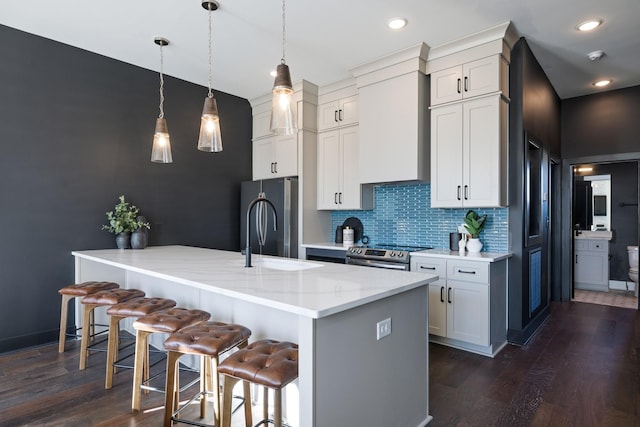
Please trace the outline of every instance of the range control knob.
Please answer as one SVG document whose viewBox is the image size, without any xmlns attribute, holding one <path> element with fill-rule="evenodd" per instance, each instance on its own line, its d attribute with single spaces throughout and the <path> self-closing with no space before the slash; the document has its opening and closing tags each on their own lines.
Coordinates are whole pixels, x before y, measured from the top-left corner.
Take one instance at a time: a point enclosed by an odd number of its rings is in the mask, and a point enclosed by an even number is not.
<svg viewBox="0 0 640 427">
<path fill-rule="evenodd" d="M 390 254 L 391 257 L 395 257 L 396 255 L 396 253 L 392 251 Z"/>
<path fill-rule="evenodd" d="M 360 254 L 362 253 L 362 249 L 358 248 L 360 249 L 357 249 L 357 253 Z"/>
</svg>

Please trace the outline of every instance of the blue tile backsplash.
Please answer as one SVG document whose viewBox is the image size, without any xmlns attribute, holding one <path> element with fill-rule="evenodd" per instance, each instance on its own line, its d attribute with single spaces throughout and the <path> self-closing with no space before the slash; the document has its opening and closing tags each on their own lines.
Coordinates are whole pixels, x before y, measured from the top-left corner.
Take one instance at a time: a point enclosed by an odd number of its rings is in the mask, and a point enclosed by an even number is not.
<svg viewBox="0 0 640 427">
<path fill-rule="evenodd" d="M 467 208 L 454 209 L 430 208 L 430 184 L 420 183 L 379 185 L 375 187 L 375 210 L 332 211 L 332 232 L 328 239 L 334 241 L 336 227 L 342 224 L 349 217 L 356 217 L 362 222 L 365 235 L 370 238 L 370 246 L 381 243 L 414 246 L 432 246 L 436 248 L 449 248 L 449 233 L 456 231 L 458 225 L 462 224 Z M 508 252 L 508 208 L 476 208 L 477 213 L 488 215 L 486 226 L 480 235 L 483 246 L 482 252 Z"/>
</svg>

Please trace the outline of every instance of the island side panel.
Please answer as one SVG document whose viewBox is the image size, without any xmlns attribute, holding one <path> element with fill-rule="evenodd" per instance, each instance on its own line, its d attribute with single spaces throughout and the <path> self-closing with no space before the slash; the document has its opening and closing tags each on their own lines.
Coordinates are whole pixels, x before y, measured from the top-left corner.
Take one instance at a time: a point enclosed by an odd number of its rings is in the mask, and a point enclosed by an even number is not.
<svg viewBox="0 0 640 427">
<path fill-rule="evenodd" d="M 428 286 L 418 288 L 338 314 L 316 320 L 315 337 L 315 426 L 344 425 L 368 425 L 413 427 L 425 425 L 430 419 L 428 412 L 428 337 L 427 322 Z M 391 317 L 391 334 L 379 340 L 376 339 L 377 323 Z"/>
</svg>

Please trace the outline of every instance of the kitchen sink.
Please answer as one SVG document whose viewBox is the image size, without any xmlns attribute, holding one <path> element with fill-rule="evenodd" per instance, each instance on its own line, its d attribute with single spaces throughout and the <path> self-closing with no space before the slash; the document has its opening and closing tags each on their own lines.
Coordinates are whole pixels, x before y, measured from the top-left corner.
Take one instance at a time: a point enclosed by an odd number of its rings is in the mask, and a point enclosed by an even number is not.
<svg viewBox="0 0 640 427">
<path fill-rule="evenodd" d="M 321 264 L 304 261 L 285 259 L 261 258 L 263 259 L 256 259 L 252 261 L 252 265 L 256 267 L 260 267 L 268 269 L 278 270 L 285 271 L 299 271 L 322 267 L 323 265 Z"/>
</svg>

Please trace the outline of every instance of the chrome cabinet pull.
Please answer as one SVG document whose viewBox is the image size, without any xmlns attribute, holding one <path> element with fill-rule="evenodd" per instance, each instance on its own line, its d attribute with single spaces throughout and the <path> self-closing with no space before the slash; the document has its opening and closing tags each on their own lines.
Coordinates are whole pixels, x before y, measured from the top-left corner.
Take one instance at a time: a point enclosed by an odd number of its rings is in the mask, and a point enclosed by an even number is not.
<svg viewBox="0 0 640 427">
<path fill-rule="evenodd" d="M 446 302 L 444 300 L 444 286 L 442 286 L 440 290 L 440 299 L 442 303 Z"/>
</svg>

